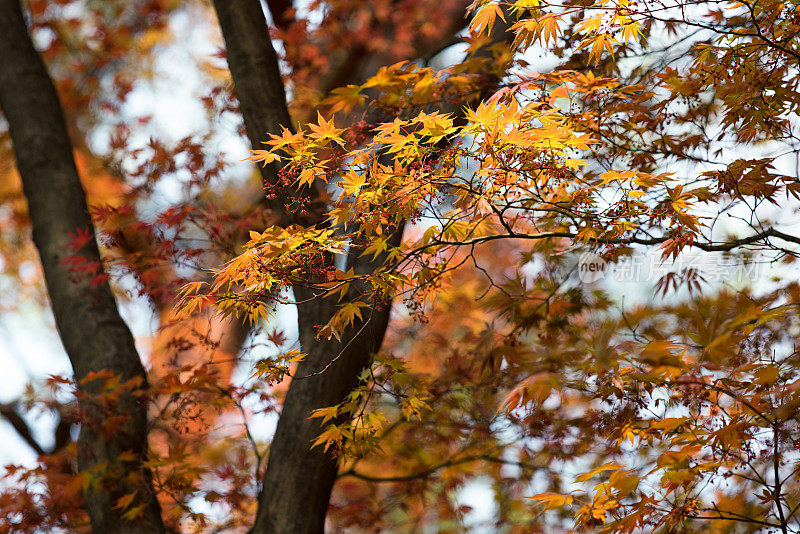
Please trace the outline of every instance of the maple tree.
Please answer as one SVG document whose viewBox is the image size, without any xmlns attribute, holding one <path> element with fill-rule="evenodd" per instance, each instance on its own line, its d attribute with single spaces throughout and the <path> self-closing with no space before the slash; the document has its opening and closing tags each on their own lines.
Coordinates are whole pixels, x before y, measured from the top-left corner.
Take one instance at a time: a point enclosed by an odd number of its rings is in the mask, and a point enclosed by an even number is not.
<svg viewBox="0 0 800 534">
<path fill-rule="evenodd" d="M 101 532 L 226 531 L 274 532 L 463 530 L 471 511 L 459 500 L 464 488 L 476 481 L 492 491 L 488 529 L 515 532 L 799 532 L 800 528 L 798 301 L 800 288 L 792 274 L 800 238 L 790 229 L 799 195 L 796 133 L 800 8 L 785 2 L 516 1 L 336 0 L 301 6 L 282 0 L 268 1 L 270 23 L 256 0 L 110 2 L 30 1 L 30 29 L 16 0 L 0 0 L 0 99 L 17 168 L 3 169 L 1 255 L 10 277 L 38 253 L 54 319 L 75 376 L 53 378 L 0 411 L 40 457 L 35 466 L 7 465 L 0 500 L 0 531 L 91 530 Z M 172 44 L 173 20 L 181 15 L 221 32 L 220 53 L 198 61 L 207 121 L 199 133 L 177 140 L 159 137 L 150 117 L 129 117 L 127 103 L 139 82 L 159 77 L 153 61 Z M 652 250 L 671 270 L 649 281 L 650 299 L 631 306 L 611 279 L 590 286 L 576 278 L 581 253 L 618 268 Z M 114 298 L 148 301 L 158 321 L 146 370 Z M 714 284 L 698 265 L 680 268 L 679 260 L 698 250 L 707 261 L 773 268 L 747 284 Z M 258 175 L 232 180 L 236 163 L 213 148 L 220 138 L 245 138 Z M 59 416 L 51 451 L 38 442 L 24 412 L 36 407 Z M 35 279 L 10 299 L 46 301 Z M 259 438 L 257 424 L 278 420 L 268 443 Z"/>
</svg>

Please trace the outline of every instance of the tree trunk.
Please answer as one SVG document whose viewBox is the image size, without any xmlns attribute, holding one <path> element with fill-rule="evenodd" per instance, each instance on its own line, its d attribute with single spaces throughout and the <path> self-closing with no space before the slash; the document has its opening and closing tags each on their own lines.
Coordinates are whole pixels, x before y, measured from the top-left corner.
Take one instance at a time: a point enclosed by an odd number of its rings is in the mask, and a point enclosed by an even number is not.
<svg viewBox="0 0 800 534">
<path fill-rule="evenodd" d="M 69 256 L 81 256 L 86 263 L 97 265 L 102 273 L 101 261 L 85 197 L 74 162 L 71 144 L 55 88 L 29 36 L 18 0 L 0 0 L 0 104 L 8 121 L 17 164 L 28 201 L 34 241 L 39 253 L 58 331 L 73 368 L 81 393 L 89 395 L 98 391 L 101 380 L 82 381 L 92 373 L 106 370 L 138 386 L 121 390 L 118 401 L 103 409 L 86 399 L 81 401 L 82 424 L 78 444 L 78 468 L 99 482 L 84 493 L 85 501 L 94 531 L 98 533 L 156 533 L 164 531 L 158 504 L 151 487 L 150 472 L 142 466 L 146 451 L 146 409 L 139 395 L 146 386 L 146 376 L 129 330 L 119 315 L 111 290 L 106 282 L 93 283 L 85 273 L 74 273 L 63 261 Z M 115 508 L 117 499 L 133 493 L 137 494 L 131 506 L 142 506 L 140 515 L 133 521 L 123 519 L 124 510 Z M 89 238 L 77 252 L 70 249 L 70 244 L 79 231 Z M 102 425 L 117 418 L 119 422 L 103 432 Z"/>
<path fill-rule="evenodd" d="M 313 290 L 295 285 L 294 292 L 298 307 L 298 323 L 301 348 L 307 355 L 299 365 L 286 397 L 270 451 L 253 534 L 298 534 L 322 532 L 332 488 L 337 475 L 337 460 L 333 455 L 323 452 L 321 447 L 311 448 L 312 443 L 323 431 L 318 419 L 308 419 L 314 410 L 340 404 L 358 385 L 360 372 L 371 363 L 371 357 L 380 347 L 388 324 L 391 302 L 376 306 L 366 313 L 366 323 L 354 324 L 340 342 L 316 339 L 316 327 L 327 323 L 336 310 L 336 302 L 315 297 Z M 279 133 L 282 127 L 291 128 L 277 56 L 270 40 L 261 3 L 257 0 L 214 0 L 227 51 L 227 58 L 252 148 L 259 148 L 267 133 Z M 358 259 L 359 250 L 351 250 L 348 262 L 358 273 L 370 272 L 382 263 L 383 257 L 372 262 Z M 274 199 L 270 207 L 282 217 L 283 224 L 289 224 L 295 220 L 287 208 L 295 192 L 290 192 L 287 197 Z M 498 24 L 492 35 L 493 43 L 513 38 L 507 26 Z M 278 167 L 273 164 L 261 170 L 266 184 L 275 184 L 278 179 Z M 393 237 L 398 244 L 402 233 L 400 228 Z M 318 193 L 312 190 L 309 194 L 314 199 Z M 478 55 L 490 53 L 484 48 Z"/>
<path fill-rule="evenodd" d="M 266 20 L 261 4 L 258 0 L 214 0 L 214 4 L 226 46 L 226 55 L 250 143 L 253 149 L 264 149 L 262 142 L 268 139 L 270 134 L 281 134 L 281 128 L 293 129 L 287 106 L 283 81 L 280 72 L 277 56 L 269 37 Z M 296 223 L 294 215 L 287 208 L 288 200 L 277 196 L 267 202 L 271 210 L 281 218 L 283 224 Z M 279 181 L 279 167 L 275 162 L 259 167 L 265 184 L 275 186 Z"/>
<path fill-rule="evenodd" d="M 327 301 L 313 300 L 298 306 L 299 326 L 301 334 L 301 349 L 308 354 L 298 367 L 286 397 L 280 419 L 270 449 L 268 464 L 259 501 L 258 515 L 251 533 L 322 533 L 332 489 L 338 473 L 337 459 L 329 452 L 324 452 L 321 446 L 311 448 L 312 443 L 321 433 L 320 419 L 309 419 L 312 410 L 340 404 L 357 385 L 360 372 L 370 364 L 370 357 L 380 347 L 389 318 L 389 307 L 373 312 L 368 325 L 355 340 L 343 350 L 343 344 L 335 341 L 320 341 L 315 338 L 314 326 L 326 323 L 335 309 Z M 311 291 L 295 287 L 297 301 L 312 298 Z M 325 368 L 335 358 L 335 362 Z"/>
<path fill-rule="evenodd" d="M 290 385 L 271 446 L 256 521 L 251 533 L 288 533 L 297 534 L 322 532 L 331 492 L 337 473 L 337 459 L 319 447 L 311 449 L 312 442 L 321 434 L 319 419 L 308 419 L 313 410 L 338 404 L 358 385 L 358 376 L 382 342 L 389 316 L 389 305 L 373 309 L 366 327 L 361 330 L 358 324 L 349 332 L 361 332 L 351 343 L 346 337 L 342 342 L 317 340 L 315 326 L 326 324 L 336 310 L 335 303 L 316 298 L 311 290 L 297 286 L 294 290 L 298 306 L 298 323 L 301 348 L 307 355 L 297 368 L 295 380 Z M 268 34 L 264 13 L 259 0 L 214 0 L 215 6 L 226 45 L 228 62 L 252 148 L 258 148 L 269 132 L 279 134 L 281 127 L 291 128 L 277 57 Z M 283 217 L 284 225 L 293 221 L 287 207 L 291 199 L 278 197 L 270 207 Z M 276 183 L 278 168 L 273 165 L 261 170 L 266 184 Z"/>
</svg>

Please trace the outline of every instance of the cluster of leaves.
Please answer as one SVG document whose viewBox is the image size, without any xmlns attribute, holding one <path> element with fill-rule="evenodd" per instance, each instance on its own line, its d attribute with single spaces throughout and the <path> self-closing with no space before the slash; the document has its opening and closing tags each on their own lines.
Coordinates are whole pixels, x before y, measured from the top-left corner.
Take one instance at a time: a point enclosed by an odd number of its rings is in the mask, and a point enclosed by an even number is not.
<svg viewBox="0 0 800 534">
<path fill-rule="evenodd" d="M 386 65 L 406 57 L 418 30 L 431 56 L 449 42 L 430 21 L 460 8 L 458 2 L 362 1 L 312 2 L 311 14 L 324 12 L 318 25 L 289 8 L 275 19 L 299 118 L 323 111 L 298 130 L 272 137 L 249 160 L 282 166 L 280 188 L 323 186 L 327 220 L 314 226 L 273 226 L 274 214 L 239 200 L 242 191 L 213 189 L 226 167 L 222 157 L 207 150 L 219 126 L 180 141 L 139 143 L 128 125 L 115 123 L 104 162 L 112 188 L 96 193 L 93 211 L 109 262 L 136 276 L 142 294 L 167 311 L 179 286 L 184 287 L 177 313 L 162 312 L 162 361 L 170 366 L 152 385 L 151 469 L 168 520 L 175 528 L 234 529 L 250 524 L 267 446 L 251 435 L 248 418 L 274 412 L 295 369 L 303 355 L 275 330 L 268 337 L 271 356 L 240 359 L 251 379 L 240 387 L 228 385 L 238 347 L 222 351 L 223 336 L 210 336 L 212 317 L 245 317 L 254 327 L 275 319 L 277 305 L 293 302 L 285 289 L 308 286 L 340 306 L 318 336 L 341 339 L 370 320 L 370 310 L 395 303 L 391 335 L 345 402 L 312 413 L 326 428 L 313 445 L 339 454 L 341 471 L 329 518 L 335 528 L 458 531 L 471 510 L 459 503 L 459 489 L 477 481 L 491 488 L 495 505 L 489 528 L 519 531 L 681 532 L 799 531 L 799 440 L 798 284 L 779 279 L 771 290 L 718 289 L 672 272 L 657 285 L 670 299 L 624 308 L 600 288 L 581 287 L 565 271 L 578 251 L 592 250 L 613 263 L 652 247 L 667 261 L 691 249 L 742 257 L 758 252 L 791 264 L 800 238 L 784 228 L 800 194 L 796 173 L 785 162 L 800 152 L 796 134 L 800 17 L 794 4 L 772 0 L 732 3 L 476 0 L 466 41 L 473 53 L 501 26 L 512 30 L 513 48 L 499 46 L 442 70 L 404 62 L 351 76 L 347 66 L 376 53 Z M 32 1 L 35 31 L 56 33 L 45 49 L 74 125 L 98 124 L 97 109 L 119 111 L 131 87 L 123 61 L 134 48 L 146 55 L 168 36 L 164 20 L 180 3 L 150 2 L 101 6 L 85 1 L 75 20 L 66 1 L 49 6 Z M 21 529 L 78 529 L 88 522 L 80 504 L 80 490 L 115 474 L 75 474 L 75 449 L 67 444 L 32 469 L 12 467 L 5 478 L 18 486 L 0 494 L 1 518 Z M 188 200 L 148 218 L 140 214 L 161 183 L 179 180 Z M 203 100 L 211 116 L 235 112 L 229 80 L 221 75 Z M 2 216 L 26 224 L 13 179 Z M 374 262 L 375 270 L 356 270 L 339 259 L 353 249 Z M 122 387 L 109 376 L 96 402 L 112 403 Z M 546 73 L 532 58 L 546 50 L 557 57 L 558 68 Z M 185 272 L 229 260 L 207 282 Z M 138 512 L 135 494 L 116 503 L 133 519 Z M 15 241 L 1 233 L 0 254 L 10 259 Z M 672 292 L 684 284 L 697 294 L 682 300 Z M 98 90 L 98 80 L 112 81 L 113 95 Z M 189 353 L 201 354 L 202 363 L 182 360 Z M 255 343 L 240 350 L 245 356 L 259 352 Z M 64 66 L 80 63 L 79 77 Z"/>
<path fill-rule="evenodd" d="M 363 90 L 379 91 L 374 100 L 383 113 L 396 101 L 403 107 L 370 125 L 368 138 L 321 117 L 300 132 L 275 136 L 251 159 L 284 164 L 303 186 L 324 181 L 333 193 L 327 226 L 255 233 L 244 254 L 226 265 L 189 303 L 212 302 L 228 313 L 243 313 L 257 319 L 282 288 L 303 282 L 344 303 L 319 335 L 340 337 L 372 303 L 401 298 L 422 329 L 465 270 L 486 278 L 478 305 L 496 321 L 474 345 L 487 344 L 502 397 L 494 400 L 505 409 L 493 419 L 511 425 L 517 435 L 494 450 L 521 450 L 576 472 L 573 485 L 551 475 L 550 490 L 535 497 L 548 509 L 572 508 L 575 529 L 625 532 L 703 528 L 791 530 L 796 522 L 796 423 L 795 285 L 784 284 L 773 294 L 714 292 L 681 305 L 653 305 L 615 313 L 603 296 L 588 309 L 588 296 L 564 279 L 546 295 L 532 296 L 521 267 L 535 259 L 553 266 L 582 248 L 592 248 L 613 262 L 644 247 L 658 247 L 664 260 L 677 258 L 688 246 L 712 253 L 760 249 L 791 263 L 795 254 L 787 245 L 799 242 L 762 205 L 796 197 L 796 176 L 774 172 L 781 152 L 798 153 L 790 125 L 797 114 L 792 98 L 796 66 L 794 7 L 779 3 L 735 4 L 687 16 L 679 4 L 601 3 L 592 6 L 530 2 L 481 2 L 471 28 L 482 33 L 513 17 L 518 52 L 553 43 L 567 70 L 531 74 L 525 61 L 516 61 L 498 94 L 473 108 L 446 113 L 427 106 L 432 96 L 469 93 L 472 81 L 456 72 L 436 72 L 413 65 L 394 67 L 329 99 L 333 110 L 349 110 L 364 102 Z M 347 403 L 317 412 L 324 421 L 352 413 L 350 424 L 331 425 L 319 441 L 342 452 L 347 464 L 378 456 L 384 427 L 390 435 L 397 424 L 413 426 L 420 413 L 403 412 L 403 402 L 423 406 L 432 419 L 443 414 L 435 372 L 414 374 L 391 372 L 388 385 L 381 376 L 389 360 L 382 358 Z M 522 253 L 509 274 L 482 265 L 478 258 L 499 241 L 509 241 Z M 335 255 L 354 247 L 384 263 L 372 273 L 357 273 L 336 267 Z M 719 234 L 718 215 L 744 208 L 754 214 L 744 218 L 745 236 Z M 742 145 L 767 140 L 762 157 L 723 162 Z M 503 462 L 507 457 L 465 454 L 466 461 Z M 436 470 L 448 471 L 460 461 L 455 453 Z M 650 56 L 657 62 L 630 67 L 632 58 Z M 657 57 L 650 40 L 668 40 Z M 404 242 L 392 240 L 398 228 L 407 229 Z M 470 352 L 471 366 L 490 364 Z M 361 297 L 346 300 L 356 283 Z M 551 301 L 559 295 L 568 302 L 560 308 Z M 382 401 L 398 409 L 387 417 Z M 461 383 L 475 396 L 477 384 Z M 659 286 L 667 293 L 674 276 Z M 528 472 L 546 471 L 531 464 Z"/>
</svg>

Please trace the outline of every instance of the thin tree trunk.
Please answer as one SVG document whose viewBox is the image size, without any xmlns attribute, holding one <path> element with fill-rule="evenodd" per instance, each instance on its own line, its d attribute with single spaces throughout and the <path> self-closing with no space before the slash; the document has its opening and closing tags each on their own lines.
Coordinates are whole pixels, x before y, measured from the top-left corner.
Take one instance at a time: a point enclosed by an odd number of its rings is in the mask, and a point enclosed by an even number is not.
<svg viewBox="0 0 800 534">
<path fill-rule="evenodd" d="M 106 282 L 92 283 L 88 275 L 72 272 L 64 262 L 69 255 L 82 256 L 85 262 L 100 265 L 101 260 L 61 108 L 54 86 L 29 36 L 18 0 L 0 0 L 0 104 L 7 120 L 33 228 L 33 238 L 39 253 L 58 331 L 71 363 L 82 394 L 90 395 L 98 390 L 100 380 L 81 381 L 92 373 L 108 370 L 125 381 L 139 384 L 134 389 L 121 391 L 119 399 L 106 410 L 86 401 L 81 402 L 82 423 L 78 444 L 78 468 L 99 483 L 85 492 L 85 502 L 95 533 L 156 533 L 164 531 L 158 504 L 152 489 L 149 471 L 141 466 L 146 454 L 146 411 L 139 395 L 146 386 L 146 376 L 129 330 L 119 315 L 111 290 Z M 131 506 L 141 506 L 141 513 L 132 521 L 123 520 L 124 509 L 115 508 L 118 499 L 133 493 L 137 494 Z M 77 232 L 88 232 L 88 239 L 80 250 L 72 251 L 69 246 Z M 101 428 L 112 418 L 120 418 L 113 428 Z"/>
<path fill-rule="evenodd" d="M 270 134 L 280 134 L 283 128 L 293 130 L 287 106 L 284 86 L 276 54 L 269 37 L 266 20 L 261 4 L 258 0 L 214 0 L 214 5 L 225 42 L 227 59 L 250 143 L 253 149 L 264 149 L 262 142 L 268 139 Z M 281 195 L 282 187 L 279 175 L 279 167 L 275 162 L 259 167 L 266 186 L 278 186 L 275 196 L 267 201 L 270 208 L 280 219 L 280 224 L 285 226 L 300 222 L 309 223 L 309 217 L 301 217 L 290 207 L 296 203 L 301 195 L 316 199 L 318 192 L 317 187 L 307 189 L 302 192 L 291 186 Z M 319 212 L 312 216 L 319 219 Z"/>
</svg>

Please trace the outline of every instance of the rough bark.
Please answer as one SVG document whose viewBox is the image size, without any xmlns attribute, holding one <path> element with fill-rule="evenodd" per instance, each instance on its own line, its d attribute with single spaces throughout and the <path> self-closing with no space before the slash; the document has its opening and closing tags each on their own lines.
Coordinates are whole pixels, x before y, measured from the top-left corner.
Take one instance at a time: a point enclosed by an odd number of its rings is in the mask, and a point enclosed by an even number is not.
<svg viewBox="0 0 800 534">
<path fill-rule="evenodd" d="M 110 407 L 110 413 L 89 402 L 81 402 L 83 418 L 78 444 L 78 468 L 96 475 L 106 473 L 99 485 L 85 493 L 85 501 L 94 531 L 100 533 L 156 533 L 164 531 L 158 504 L 150 484 L 150 472 L 141 466 L 146 453 L 146 410 L 137 395 L 146 385 L 146 375 L 134 345 L 132 335 L 120 316 L 108 283 L 92 284 L 89 278 L 70 271 L 64 260 L 68 255 L 81 255 L 88 262 L 101 262 L 83 191 L 73 158 L 72 148 L 56 91 L 43 63 L 31 42 L 18 0 L 0 0 L 0 105 L 8 122 L 18 168 L 28 202 L 34 241 L 39 253 L 58 331 L 79 383 L 93 372 L 110 371 L 125 381 L 138 381 L 139 387 L 121 394 L 119 400 Z M 134 522 L 122 519 L 123 510 L 114 508 L 117 499 L 132 492 L 137 494 L 134 506 L 143 505 L 142 513 Z M 91 237 L 79 251 L 70 251 L 69 244 L 78 231 L 89 232 Z M 82 393 L 90 395 L 98 389 L 98 380 L 79 384 Z M 107 433 L 100 427 L 112 417 L 119 417 L 119 424 Z M 118 458 L 122 452 L 128 453 L 124 459 Z"/>
</svg>

